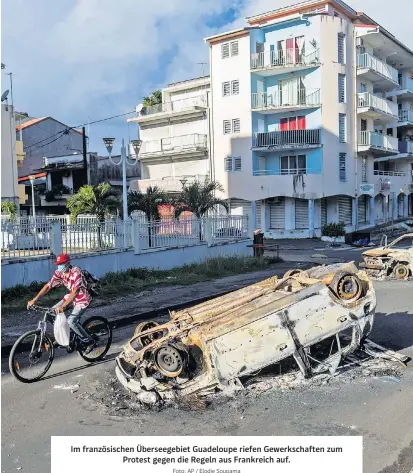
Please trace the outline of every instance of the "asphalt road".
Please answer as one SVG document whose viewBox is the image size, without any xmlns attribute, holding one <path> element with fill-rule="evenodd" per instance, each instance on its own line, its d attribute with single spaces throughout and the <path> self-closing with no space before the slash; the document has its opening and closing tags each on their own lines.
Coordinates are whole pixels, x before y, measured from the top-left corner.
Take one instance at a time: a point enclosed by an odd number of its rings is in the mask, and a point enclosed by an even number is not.
<svg viewBox="0 0 413 473">
<path fill-rule="evenodd" d="M 55 435 L 233 435 L 361 435 L 365 438 L 364 473 L 409 473 L 413 465 L 413 361 L 409 364 L 400 380 L 387 377 L 357 378 L 347 383 L 316 386 L 290 391 L 268 391 L 253 399 L 223 403 L 199 412 L 168 409 L 160 412 L 146 411 L 131 415 L 123 411 L 117 415 L 111 415 L 82 395 L 115 369 L 112 358 L 95 366 L 87 365 L 76 355 L 59 356 L 45 380 L 29 385 L 20 384 L 8 374 L 7 360 L 2 360 L 2 472 L 42 473 L 50 470 L 50 436 Z M 378 304 L 377 316 L 371 339 L 413 357 L 413 282 L 376 282 Z M 112 353 L 119 351 L 121 345 L 131 334 L 132 328 L 124 328 L 115 334 Z"/>
</svg>

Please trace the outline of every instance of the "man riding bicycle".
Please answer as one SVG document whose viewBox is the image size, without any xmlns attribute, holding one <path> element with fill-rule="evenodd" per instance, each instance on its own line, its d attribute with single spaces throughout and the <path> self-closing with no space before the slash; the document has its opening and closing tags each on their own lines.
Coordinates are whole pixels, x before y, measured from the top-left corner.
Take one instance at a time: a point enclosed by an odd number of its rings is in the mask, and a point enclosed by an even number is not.
<svg viewBox="0 0 413 473">
<path fill-rule="evenodd" d="M 65 286 L 70 292 L 58 303 L 53 308 L 58 312 L 64 312 L 70 304 L 73 304 L 73 309 L 71 314 L 68 318 L 69 327 L 77 334 L 79 338 L 87 347 L 84 353 L 88 354 L 95 348 L 96 344 L 95 340 L 92 340 L 79 322 L 80 317 L 88 307 L 92 299 L 83 280 L 80 268 L 74 267 L 70 264 L 70 256 L 67 254 L 60 254 L 54 264 L 58 266 L 51 279 L 32 300 L 28 301 L 27 310 L 40 298 L 46 294 L 52 289 L 56 287 Z"/>
</svg>

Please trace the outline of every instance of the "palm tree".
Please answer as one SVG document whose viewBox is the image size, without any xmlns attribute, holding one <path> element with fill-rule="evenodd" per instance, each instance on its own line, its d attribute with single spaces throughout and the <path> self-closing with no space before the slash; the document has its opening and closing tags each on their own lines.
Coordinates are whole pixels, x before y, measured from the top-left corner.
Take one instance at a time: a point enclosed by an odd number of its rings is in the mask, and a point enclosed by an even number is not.
<svg viewBox="0 0 413 473">
<path fill-rule="evenodd" d="M 67 207 L 70 212 L 71 223 L 75 223 L 79 214 L 85 213 L 93 215 L 97 217 L 99 223 L 97 228 L 98 236 L 98 245 L 101 249 L 102 245 L 101 228 L 106 216 L 110 213 L 111 210 L 119 209 L 121 203 L 119 197 L 119 192 L 107 183 L 103 183 L 96 186 L 86 185 L 80 188 L 78 192 L 67 199 Z"/>
<path fill-rule="evenodd" d="M 133 211 L 139 211 L 144 212 L 149 223 L 160 219 L 159 206 L 163 204 L 170 204 L 169 200 L 165 193 L 161 189 L 156 186 L 149 186 L 145 193 L 138 191 L 130 191 L 128 194 L 128 211 L 129 215 Z M 149 247 L 151 247 L 151 225 L 148 225 L 149 237 Z"/>
<path fill-rule="evenodd" d="M 214 196 L 216 191 L 223 191 L 223 187 L 216 181 L 200 183 L 197 180 L 187 185 L 184 185 L 180 195 L 174 202 L 175 212 L 175 216 L 178 217 L 183 211 L 191 211 L 199 220 L 210 211 L 216 209 L 219 205 L 223 206 L 228 213 L 229 207 L 227 201 Z M 200 227 L 200 242 L 202 239 L 202 231 Z"/>
<path fill-rule="evenodd" d="M 156 90 L 152 92 L 150 96 L 147 96 L 143 97 L 143 106 L 147 107 L 155 105 L 162 103 L 162 94 L 161 90 Z"/>
</svg>

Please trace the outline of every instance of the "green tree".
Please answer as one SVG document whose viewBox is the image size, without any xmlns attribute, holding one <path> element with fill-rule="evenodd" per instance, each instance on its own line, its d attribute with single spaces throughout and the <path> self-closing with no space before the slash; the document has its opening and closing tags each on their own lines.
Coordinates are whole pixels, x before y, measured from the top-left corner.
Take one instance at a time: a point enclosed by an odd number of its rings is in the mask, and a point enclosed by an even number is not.
<svg viewBox="0 0 413 473">
<path fill-rule="evenodd" d="M 1 203 L 1 211 L 6 214 L 7 214 L 10 220 L 10 222 L 15 222 L 16 220 L 17 211 L 17 207 L 15 203 L 11 201 L 5 201 Z"/>
<path fill-rule="evenodd" d="M 83 213 L 90 214 L 96 216 L 98 220 L 97 232 L 98 234 L 98 244 L 100 249 L 102 246 L 102 241 L 101 234 L 102 224 L 111 210 L 119 209 L 121 204 L 119 197 L 119 192 L 107 183 L 103 183 L 96 186 L 86 185 L 80 188 L 78 192 L 67 199 L 67 208 L 69 209 L 72 223 L 76 222 L 78 216 Z"/>
<path fill-rule="evenodd" d="M 161 189 L 156 186 L 147 188 L 145 193 L 138 191 L 130 191 L 128 194 L 128 212 L 129 214 L 134 211 L 140 211 L 144 212 L 149 223 L 160 219 L 159 210 L 159 206 L 163 204 L 170 204 L 170 201 L 165 193 Z M 149 236 L 149 246 L 151 246 L 151 225 L 148 226 Z"/>
<path fill-rule="evenodd" d="M 162 94 L 161 90 L 156 90 L 152 92 L 150 96 L 147 96 L 143 97 L 143 106 L 147 107 L 155 105 L 162 103 Z"/>
<path fill-rule="evenodd" d="M 223 191 L 223 187 L 216 181 L 206 182 L 203 183 L 195 181 L 187 185 L 184 185 L 179 197 L 174 201 L 175 215 L 177 218 L 183 211 L 190 211 L 198 218 L 200 218 L 207 214 L 208 211 L 216 209 L 220 205 L 226 209 L 227 213 L 229 208 L 227 201 L 216 197 L 215 196 L 216 191 Z"/>
</svg>

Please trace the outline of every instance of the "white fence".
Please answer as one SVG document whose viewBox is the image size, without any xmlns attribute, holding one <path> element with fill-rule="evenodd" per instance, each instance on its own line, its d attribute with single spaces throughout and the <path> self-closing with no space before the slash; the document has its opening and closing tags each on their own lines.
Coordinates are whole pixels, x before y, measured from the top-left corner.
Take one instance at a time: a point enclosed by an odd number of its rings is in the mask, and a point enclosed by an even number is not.
<svg viewBox="0 0 413 473">
<path fill-rule="evenodd" d="M 259 93 L 253 93 L 251 96 L 252 109 L 272 108 L 293 107 L 318 106 L 321 104 L 320 93 L 320 89 L 298 89 L 294 90 L 279 90 L 271 94 L 263 92 Z M 397 104 L 396 106 L 396 112 L 397 110 Z"/>
<path fill-rule="evenodd" d="M 295 47 L 293 48 L 288 48 L 285 50 L 273 50 L 256 53 L 251 53 L 251 69 L 256 69 L 276 67 L 284 67 L 307 66 L 319 64 L 320 59 L 319 48 L 310 53 L 306 53 L 304 49 Z"/>
<path fill-rule="evenodd" d="M 358 146 L 366 146 L 385 149 L 391 151 L 398 152 L 398 139 L 395 137 L 383 135 L 384 134 L 368 131 L 361 131 L 358 135 Z"/>
<path fill-rule="evenodd" d="M 74 224 L 58 219 L 54 221 L 41 218 L 36 220 L 36 225 L 33 221 L 19 222 L 2 221 L 1 236 L 2 249 L 1 254 L 4 259 L 30 257 L 42 255 L 55 254 L 62 252 L 74 254 L 105 251 L 109 250 L 135 248 L 135 252 L 143 252 L 147 250 L 197 245 L 204 243 L 211 244 L 219 242 L 236 241 L 248 238 L 249 232 L 249 225 L 248 216 L 233 216 L 229 215 L 221 217 L 214 216 L 197 219 L 190 216 L 183 216 L 179 219 L 168 218 L 164 217 L 160 221 L 147 222 L 145 217 L 139 216 L 125 222 L 118 220 L 108 220 L 104 222 L 98 222 L 95 218 L 88 221 L 78 221 Z"/>
<path fill-rule="evenodd" d="M 145 116 L 153 114 L 169 112 L 177 112 L 186 110 L 197 107 L 206 108 L 207 106 L 207 100 L 206 95 L 200 95 L 196 96 L 169 102 L 161 103 L 156 105 L 143 108 L 139 115 L 141 116 Z"/>
<path fill-rule="evenodd" d="M 189 134 L 187 135 L 176 136 L 171 138 L 164 138 L 160 140 L 146 141 L 143 142 L 140 152 L 140 156 L 147 154 L 158 153 L 164 153 L 174 151 L 183 151 L 187 149 L 206 148 L 207 146 L 207 135 L 203 134 Z"/>
<path fill-rule="evenodd" d="M 376 57 L 371 55 L 367 53 L 357 55 L 357 65 L 358 69 L 369 69 L 374 71 L 384 77 L 398 84 L 398 71 L 390 65 L 384 62 Z"/>
<path fill-rule="evenodd" d="M 398 117 L 398 108 L 397 104 L 383 98 L 379 97 L 367 92 L 357 94 L 358 102 L 358 108 L 369 108 L 377 110 L 389 115 L 391 115 L 396 118 Z"/>
</svg>

